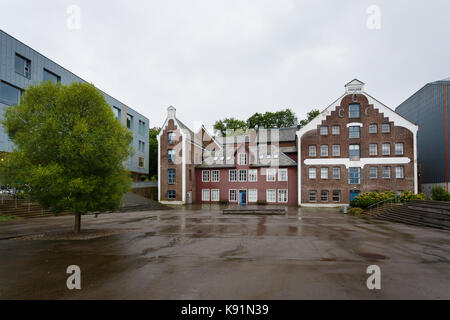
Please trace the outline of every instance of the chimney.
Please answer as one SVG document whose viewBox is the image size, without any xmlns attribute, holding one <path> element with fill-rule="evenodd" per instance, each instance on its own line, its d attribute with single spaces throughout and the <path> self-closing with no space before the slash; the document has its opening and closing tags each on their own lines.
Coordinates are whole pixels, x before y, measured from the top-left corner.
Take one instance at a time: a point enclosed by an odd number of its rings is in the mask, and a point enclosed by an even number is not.
<svg viewBox="0 0 450 320">
<path fill-rule="evenodd" d="M 170 106 L 167 110 L 168 114 L 168 118 L 175 119 L 176 115 L 176 109 L 172 106 Z"/>
</svg>

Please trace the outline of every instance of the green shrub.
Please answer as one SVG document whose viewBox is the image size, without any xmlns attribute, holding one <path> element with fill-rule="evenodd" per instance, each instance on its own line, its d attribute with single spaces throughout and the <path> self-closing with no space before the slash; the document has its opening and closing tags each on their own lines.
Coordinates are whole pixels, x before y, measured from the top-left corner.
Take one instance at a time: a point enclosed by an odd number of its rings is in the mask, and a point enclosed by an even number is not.
<svg viewBox="0 0 450 320">
<path fill-rule="evenodd" d="M 364 211 L 363 209 L 355 207 L 356 208 L 352 208 L 348 210 L 348 214 L 352 216 L 359 217 Z"/>
<path fill-rule="evenodd" d="M 439 186 L 432 188 L 432 200 L 439 201 L 450 201 L 450 194 L 446 191 L 444 187 L 440 186 Z"/>
<path fill-rule="evenodd" d="M 399 202 L 404 203 L 406 203 L 415 200 L 426 200 L 426 195 L 424 194 L 415 194 L 412 192 L 408 190 L 406 191 L 404 191 L 398 198 Z"/>
</svg>

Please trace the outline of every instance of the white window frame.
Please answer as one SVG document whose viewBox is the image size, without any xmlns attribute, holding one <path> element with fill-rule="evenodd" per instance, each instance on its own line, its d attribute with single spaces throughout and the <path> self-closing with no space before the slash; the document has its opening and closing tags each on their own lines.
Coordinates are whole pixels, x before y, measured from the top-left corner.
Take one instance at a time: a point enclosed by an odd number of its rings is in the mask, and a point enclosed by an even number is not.
<svg viewBox="0 0 450 320">
<path fill-rule="evenodd" d="M 267 189 L 266 192 L 266 202 L 269 203 L 276 203 L 277 197 L 277 190 L 275 189 Z M 272 193 L 273 191 L 273 200 L 272 202 L 270 198 L 269 197 L 269 193 Z"/>
<path fill-rule="evenodd" d="M 329 153 L 329 146 L 327 145 L 321 145 L 320 148 L 320 157 L 328 157 Z M 324 151 L 326 146 L 326 154 L 325 156 L 322 152 L 323 149 Z"/>
<path fill-rule="evenodd" d="M 241 165 L 247 165 L 248 163 L 248 158 L 247 153 L 242 153 L 238 154 L 238 164 Z"/>
<path fill-rule="evenodd" d="M 321 200 L 320 198 L 320 202 L 328 203 L 330 198 L 329 197 L 329 191 L 327 190 L 322 190 L 320 194 Z M 325 193 L 326 193 L 327 197 L 327 200 L 326 201 L 322 199 L 322 194 Z"/>
<path fill-rule="evenodd" d="M 382 155 L 385 156 L 390 156 L 391 152 L 391 147 L 390 143 L 382 143 Z M 387 148 L 386 150 L 388 150 L 388 152 L 387 154 L 385 151 L 385 145 L 386 146 L 388 146 L 388 149 Z"/>
<path fill-rule="evenodd" d="M 320 127 L 319 131 L 321 136 L 324 136 L 328 135 L 328 126 L 320 126 Z M 325 132 L 326 129 L 326 134 Z M 322 130 L 323 128 L 323 132 Z"/>
<path fill-rule="evenodd" d="M 212 202 L 216 202 L 220 201 L 220 190 L 218 189 L 212 189 L 211 192 L 211 200 Z"/>
<path fill-rule="evenodd" d="M 332 126 L 332 135 L 340 135 L 340 127 L 341 126 L 336 125 Z M 337 129 L 337 130 L 334 129 L 338 128 Z"/>
<path fill-rule="evenodd" d="M 281 203 L 288 203 L 289 199 L 288 201 L 288 189 L 278 189 L 278 194 L 277 192 L 278 198 L 278 202 Z M 285 192 L 286 199 L 284 200 L 282 200 L 280 196 L 281 196 L 282 192 L 283 193 Z"/>
<path fill-rule="evenodd" d="M 247 170 L 243 169 L 239 170 L 238 171 L 238 181 L 241 182 L 247 182 L 248 180 Z M 245 172 L 245 179 L 241 179 L 241 173 L 244 172 Z"/>
<path fill-rule="evenodd" d="M 378 179 L 378 167 L 374 166 L 370 166 L 372 167 L 369 167 L 369 179 Z M 371 169 L 374 168 L 376 169 L 376 175 L 374 177 L 371 175 L 372 171 Z"/>
<path fill-rule="evenodd" d="M 394 149 L 395 155 L 404 155 L 404 143 L 402 142 L 397 142 L 399 143 L 395 143 Z M 401 145 L 401 152 L 398 152 L 397 146 L 398 147 L 400 147 Z"/>
<path fill-rule="evenodd" d="M 209 170 L 202 170 L 202 182 L 210 182 L 211 178 L 211 171 Z M 208 174 L 208 178 L 209 179 L 205 180 L 205 176 L 206 172 Z"/>
<path fill-rule="evenodd" d="M 341 168 L 339 167 L 333 167 L 332 170 L 332 177 L 334 180 L 338 180 L 341 179 Z M 339 173 L 338 176 L 339 177 L 335 177 L 335 170 Z"/>
<path fill-rule="evenodd" d="M 315 167 L 311 167 L 313 168 L 309 168 L 308 173 L 309 180 L 310 179 L 317 179 L 317 168 Z M 311 173 L 314 172 L 314 177 L 311 176 Z"/>
<path fill-rule="evenodd" d="M 209 197 L 211 197 L 210 193 L 210 189 L 202 189 L 202 201 L 205 202 L 209 202 L 211 198 Z M 204 196 L 207 195 L 207 197 Z"/>
<path fill-rule="evenodd" d="M 385 123 L 383 124 L 382 125 L 382 133 L 390 133 L 391 131 L 391 127 L 390 123 Z M 386 128 L 389 127 L 389 129 L 390 130 L 386 131 L 383 129 Z"/>
<path fill-rule="evenodd" d="M 276 169 L 266 169 L 266 182 L 276 182 L 277 180 L 276 173 Z M 273 177 L 273 180 L 269 180 L 269 177 Z"/>
<path fill-rule="evenodd" d="M 256 189 L 249 189 L 248 192 L 248 202 L 256 203 L 258 200 L 258 190 Z"/>
<path fill-rule="evenodd" d="M 288 181 L 288 169 L 279 169 L 278 172 L 278 181 L 280 181 L 284 182 Z M 285 179 L 282 179 L 282 174 L 280 173 L 285 173 Z"/>
<path fill-rule="evenodd" d="M 237 180 L 238 176 L 237 171 L 236 169 L 232 169 L 230 170 L 229 171 L 229 182 L 237 182 L 238 178 Z M 234 180 L 232 180 L 232 177 L 231 172 L 234 172 Z"/>
<path fill-rule="evenodd" d="M 211 182 L 220 182 L 220 170 L 212 170 L 211 175 Z M 217 179 L 215 179 L 215 173 L 217 173 Z"/>
<path fill-rule="evenodd" d="M 341 190 L 332 190 L 332 201 L 336 203 L 340 203 L 341 201 Z M 339 200 L 336 201 L 335 198 L 335 193 L 336 191 L 339 197 Z"/>
<path fill-rule="evenodd" d="M 321 179 L 326 180 L 328 180 L 329 174 L 329 169 L 327 166 L 326 168 L 322 167 L 320 168 L 321 174 Z M 326 169 L 326 177 L 324 177 L 324 173 Z"/>
<path fill-rule="evenodd" d="M 367 131 L 371 134 L 376 134 L 378 130 L 378 125 L 376 124 L 370 124 L 369 127 L 369 131 Z M 371 130 L 374 128 L 375 128 L 375 130 Z"/>
<path fill-rule="evenodd" d="M 248 171 L 248 181 L 251 182 L 257 182 L 258 180 L 258 170 L 256 169 L 252 169 Z"/>
<path fill-rule="evenodd" d="M 399 166 L 395 167 L 395 175 L 396 179 L 403 179 L 404 177 L 404 167 L 402 166 Z M 397 173 L 398 173 L 397 171 L 398 169 L 402 169 L 399 171 L 401 172 L 401 176 L 398 176 Z"/>
<path fill-rule="evenodd" d="M 391 177 L 391 167 L 387 166 L 383 166 L 382 169 L 382 179 L 390 179 Z M 384 172 L 385 174 L 385 170 L 383 169 L 387 168 L 390 169 L 386 172 L 389 172 L 389 176 L 387 177 L 385 177 Z"/>
<path fill-rule="evenodd" d="M 317 146 L 315 145 L 310 145 L 309 148 L 309 157 L 317 157 Z"/>
<path fill-rule="evenodd" d="M 309 202 L 313 202 L 313 203 L 317 202 L 317 196 L 318 198 L 317 190 L 309 190 L 309 193 L 308 198 Z M 311 197 L 313 191 L 315 195 L 315 200 L 311 200 Z"/>
<path fill-rule="evenodd" d="M 229 202 L 238 202 L 238 194 L 237 189 L 229 189 L 228 193 L 229 197 Z M 232 199 L 232 193 L 234 193 L 234 198 L 236 199 Z"/>
<path fill-rule="evenodd" d="M 370 143 L 369 146 L 369 156 L 377 156 L 378 154 L 378 144 L 374 143 Z M 375 150 L 374 151 L 376 152 L 372 153 L 372 151 L 371 147 L 375 146 Z"/>
<path fill-rule="evenodd" d="M 332 156 L 335 157 L 339 157 L 340 155 L 340 146 L 339 144 L 336 144 L 332 145 Z"/>
</svg>

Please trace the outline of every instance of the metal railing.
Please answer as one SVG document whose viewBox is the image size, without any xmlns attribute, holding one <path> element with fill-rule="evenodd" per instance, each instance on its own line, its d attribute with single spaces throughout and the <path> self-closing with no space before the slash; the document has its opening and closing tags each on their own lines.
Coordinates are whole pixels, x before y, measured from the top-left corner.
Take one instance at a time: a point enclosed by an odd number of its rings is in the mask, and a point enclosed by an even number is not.
<svg viewBox="0 0 450 320">
<path fill-rule="evenodd" d="M 364 213 L 371 216 L 377 215 L 382 213 L 390 209 L 395 206 L 396 206 L 397 201 L 397 197 L 393 197 L 376 203 L 366 208 Z"/>
</svg>

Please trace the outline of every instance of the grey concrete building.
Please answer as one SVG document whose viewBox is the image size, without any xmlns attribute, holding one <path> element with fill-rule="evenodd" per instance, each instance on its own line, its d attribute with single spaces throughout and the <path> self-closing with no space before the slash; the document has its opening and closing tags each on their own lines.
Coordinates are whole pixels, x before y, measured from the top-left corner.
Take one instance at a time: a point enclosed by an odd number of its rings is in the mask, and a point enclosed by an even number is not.
<svg viewBox="0 0 450 320">
<path fill-rule="evenodd" d="M 449 148 L 450 129 L 448 124 L 450 112 L 450 77 L 442 80 L 433 82 L 427 84 L 402 103 L 396 108 L 396 112 L 419 126 L 418 137 L 418 158 L 420 178 L 420 182 L 423 193 L 430 194 L 432 188 L 437 185 L 441 185 L 448 188 L 449 186 L 449 178 L 450 160 L 448 152 Z"/>
<path fill-rule="evenodd" d="M 74 82 L 87 82 L 66 69 L 16 39 L 0 29 L 0 116 L 2 117 L 6 106 L 18 104 L 21 95 L 28 86 L 49 80 L 67 85 Z M 107 94 L 103 92 L 106 100 L 112 109 L 119 121 L 133 132 L 133 145 L 136 154 L 126 161 L 126 168 L 132 172 L 134 180 L 137 181 L 139 174 L 148 174 L 149 170 L 148 166 L 149 148 L 149 119 Z M 0 152 L 10 152 L 13 147 L 13 143 L 9 138 L 2 126 L 0 124 Z"/>
</svg>

